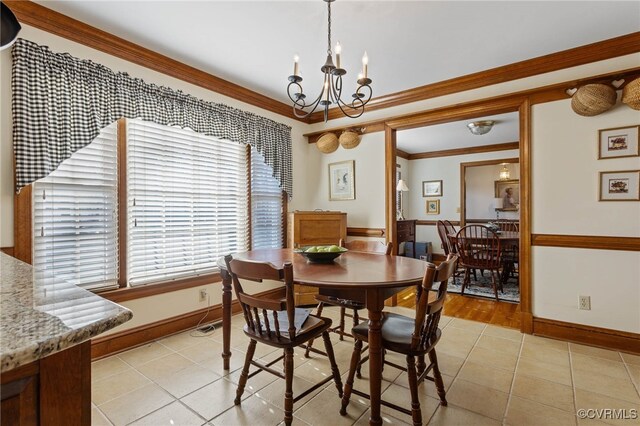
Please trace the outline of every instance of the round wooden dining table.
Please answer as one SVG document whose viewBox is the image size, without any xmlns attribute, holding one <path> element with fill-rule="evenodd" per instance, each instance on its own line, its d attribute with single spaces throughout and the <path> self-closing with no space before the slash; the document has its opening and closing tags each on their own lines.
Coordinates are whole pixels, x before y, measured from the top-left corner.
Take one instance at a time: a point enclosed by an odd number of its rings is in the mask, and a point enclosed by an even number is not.
<svg viewBox="0 0 640 426">
<path fill-rule="evenodd" d="M 371 415 L 369 420 L 371 425 L 381 425 L 380 409 L 382 370 L 381 321 L 385 300 L 407 287 L 421 284 L 427 263 L 416 259 L 398 256 L 390 256 L 352 251 L 344 253 L 333 262 L 328 264 L 310 263 L 300 254 L 296 253 L 291 249 L 261 249 L 233 254 L 233 258 L 265 262 L 269 262 L 280 268 L 284 262 L 292 262 L 293 268 L 294 282 L 302 285 L 335 290 L 343 289 L 350 291 L 357 290 L 362 292 L 368 313 L 369 325 L 369 368 Z M 229 369 L 231 326 L 231 277 L 227 272 L 223 257 L 217 261 L 220 268 L 223 286 L 223 361 L 225 369 Z"/>
</svg>

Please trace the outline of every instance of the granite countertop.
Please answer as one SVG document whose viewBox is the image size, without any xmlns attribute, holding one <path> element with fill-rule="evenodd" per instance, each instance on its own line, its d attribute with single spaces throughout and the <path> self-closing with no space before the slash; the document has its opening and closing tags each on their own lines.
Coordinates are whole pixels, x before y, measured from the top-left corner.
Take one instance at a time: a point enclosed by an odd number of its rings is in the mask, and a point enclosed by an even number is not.
<svg viewBox="0 0 640 426">
<path fill-rule="evenodd" d="M 83 342 L 123 323 L 132 318 L 131 311 L 102 297 L 64 281 L 46 285 L 33 284 L 33 268 L 29 265 L 3 253 L 0 254 L 0 373 L 6 372 Z"/>
</svg>

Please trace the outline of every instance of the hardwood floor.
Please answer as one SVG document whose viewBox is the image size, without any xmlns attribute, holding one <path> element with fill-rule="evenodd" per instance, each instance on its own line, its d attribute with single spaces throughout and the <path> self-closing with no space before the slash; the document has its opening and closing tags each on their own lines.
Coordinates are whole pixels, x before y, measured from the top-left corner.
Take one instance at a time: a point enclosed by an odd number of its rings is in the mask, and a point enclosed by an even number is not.
<svg viewBox="0 0 640 426">
<path fill-rule="evenodd" d="M 493 300 L 486 299 L 449 293 L 446 299 L 444 309 L 444 315 L 491 324 L 512 328 L 519 329 L 521 325 L 520 314 L 520 305 L 507 302 L 497 302 Z M 413 308 L 415 307 L 415 293 L 413 289 L 408 289 L 398 294 L 397 298 L 398 306 Z"/>
</svg>

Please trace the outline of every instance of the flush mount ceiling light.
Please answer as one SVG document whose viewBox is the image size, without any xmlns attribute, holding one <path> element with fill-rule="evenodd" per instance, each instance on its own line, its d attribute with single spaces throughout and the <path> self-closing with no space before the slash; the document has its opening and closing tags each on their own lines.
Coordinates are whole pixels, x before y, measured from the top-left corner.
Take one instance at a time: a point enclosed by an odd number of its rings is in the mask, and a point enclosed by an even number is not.
<svg viewBox="0 0 640 426">
<path fill-rule="evenodd" d="M 372 97 L 371 80 L 367 77 L 368 59 L 366 50 L 362 59 L 362 72 L 358 75 L 357 82 L 358 86 L 355 93 L 351 95 L 352 100 L 347 102 L 342 101 L 342 77 L 348 72 L 341 67 L 341 47 L 339 41 L 335 47 L 336 61 L 334 65 L 331 44 L 331 3 L 336 0 L 323 0 L 327 3 L 328 15 L 328 33 L 327 56 L 325 64 L 321 68 L 324 78 L 323 88 L 317 98 L 308 104 L 301 85 L 302 79 L 299 72 L 299 57 L 294 55 L 294 74 L 288 77 L 289 83 L 287 87 L 287 93 L 293 104 L 293 112 L 296 117 L 301 118 L 309 117 L 320 105 L 324 108 L 324 121 L 328 121 L 328 111 L 331 104 L 336 104 L 345 116 L 352 118 L 359 118 L 364 112 L 365 106 Z"/>
<path fill-rule="evenodd" d="M 489 120 L 484 121 L 478 121 L 467 124 L 467 126 L 471 133 L 475 135 L 483 135 L 489 132 L 492 128 L 496 121 Z"/>
</svg>

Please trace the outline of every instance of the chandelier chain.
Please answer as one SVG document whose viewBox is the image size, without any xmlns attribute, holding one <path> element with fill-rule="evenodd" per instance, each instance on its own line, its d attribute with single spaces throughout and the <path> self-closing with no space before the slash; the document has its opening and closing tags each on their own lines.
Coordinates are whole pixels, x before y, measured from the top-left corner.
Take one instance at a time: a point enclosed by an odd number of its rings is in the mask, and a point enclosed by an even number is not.
<svg viewBox="0 0 640 426">
<path fill-rule="evenodd" d="M 331 45 L 331 1 L 327 2 L 328 8 L 328 43 L 327 54 L 330 55 L 332 54 Z"/>
</svg>

